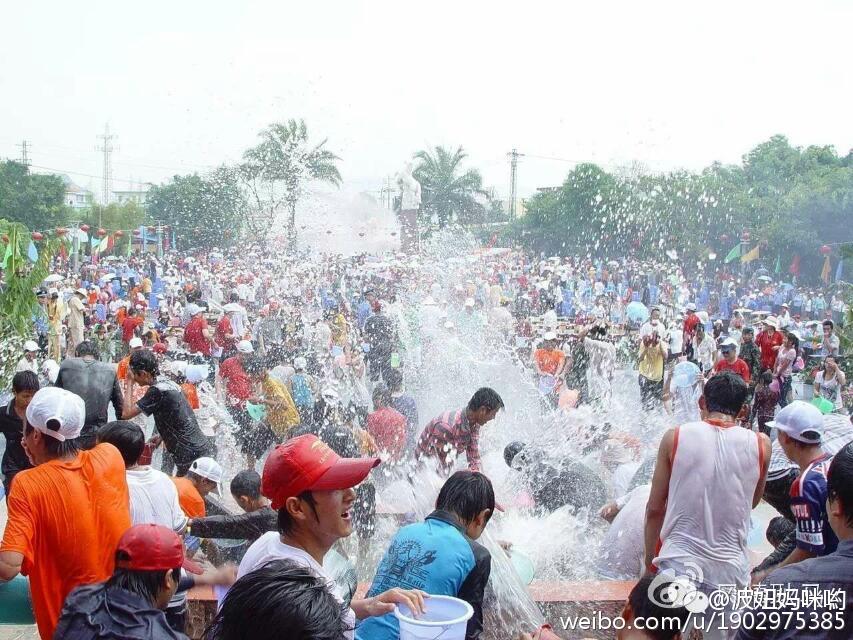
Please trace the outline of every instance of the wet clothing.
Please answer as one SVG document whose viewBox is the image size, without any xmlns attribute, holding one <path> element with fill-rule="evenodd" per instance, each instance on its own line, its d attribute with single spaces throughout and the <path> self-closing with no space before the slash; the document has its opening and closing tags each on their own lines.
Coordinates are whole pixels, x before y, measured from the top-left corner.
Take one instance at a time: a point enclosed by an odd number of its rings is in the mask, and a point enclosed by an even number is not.
<svg viewBox="0 0 853 640">
<path fill-rule="evenodd" d="M 389 406 L 378 409 L 367 416 L 366 430 L 374 440 L 378 449 L 389 456 L 393 460 L 398 460 L 402 456 L 406 440 L 406 418 L 399 412 Z"/>
<path fill-rule="evenodd" d="M 92 640 L 98 638 L 111 638 L 127 640 L 186 640 L 187 636 L 172 630 L 167 622 L 164 612 L 153 607 L 150 602 L 135 593 L 116 587 L 108 587 L 106 583 L 99 583 L 79 587 L 70 593 L 65 602 L 54 637 L 58 640 Z"/>
<path fill-rule="evenodd" d="M 120 537 L 131 525 L 124 461 L 116 447 L 105 442 L 89 450 L 79 452 L 75 458 L 67 461 L 51 460 L 16 475 L 14 488 L 7 498 L 8 520 L 0 550 L 17 552 L 23 555 L 22 574 L 28 576 L 34 613 L 41 638 L 52 638 L 65 598 L 75 587 L 105 580 L 113 574 L 115 550 Z"/>
<path fill-rule="evenodd" d="M 422 522 L 399 529 L 379 564 L 367 597 L 373 597 L 393 588 L 420 589 L 430 594 L 453 596 L 468 602 L 475 610 L 467 624 L 466 640 L 478 640 L 483 635 L 483 601 L 485 588 L 491 572 L 491 557 L 487 549 L 467 536 L 455 515 L 437 509 Z M 356 629 L 356 640 L 394 640 L 400 636 L 398 619 L 392 614 L 364 619 Z"/>
<path fill-rule="evenodd" d="M 717 374 L 727 371 L 731 371 L 739 376 L 748 384 L 751 382 L 751 375 L 749 366 L 740 358 L 736 358 L 734 362 L 730 363 L 724 358 L 719 360 L 714 367 L 714 373 Z"/>
<path fill-rule="evenodd" d="M 759 348 L 754 342 L 746 343 L 740 345 L 739 358 L 746 363 L 750 371 L 750 386 L 754 387 L 762 370 L 761 363 L 761 353 Z"/>
<path fill-rule="evenodd" d="M 97 430 L 108 422 L 108 407 L 111 402 L 118 417 L 123 413 L 123 397 L 114 366 L 94 359 L 80 358 L 68 358 L 61 363 L 55 386 L 76 394 L 84 400 L 86 408 L 86 417 L 81 436 L 88 439 L 87 445 L 94 445 L 94 437 Z"/>
<path fill-rule="evenodd" d="M 14 397 L 7 405 L 0 410 L 0 432 L 4 435 L 6 442 L 5 448 L 0 466 L 3 476 L 4 493 L 8 496 L 13 478 L 18 472 L 32 467 L 22 445 L 23 433 L 23 422 L 14 410 Z"/>
<path fill-rule="evenodd" d="M 163 440 L 166 450 L 174 457 L 179 469 L 185 470 L 196 458 L 204 456 L 215 457 L 215 448 L 200 429 L 194 413 L 179 386 L 170 380 L 160 380 L 148 388 L 144 396 L 137 401 L 137 406 L 147 416 L 153 415 L 156 428 Z"/>
<path fill-rule="evenodd" d="M 838 545 L 838 539 L 829 523 L 826 505 L 827 495 L 827 483 L 826 474 L 832 459 L 831 455 L 825 453 L 811 463 L 791 486 L 791 508 L 796 519 L 796 534 L 797 548 L 821 556 L 833 553 Z"/>
<path fill-rule="evenodd" d="M 756 337 L 755 342 L 760 350 L 761 356 L 761 366 L 762 370 L 774 370 L 778 351 L 774 347 L 781 347 L 783 343 L 783 337 L 781 331 L 774 331 L 772 336 L 766 331 L 762 331 Z"/>
<path fill-rule="evenodd" d="M 277 531 L 277 512 L 269 507 L 265 507 L 256 511 L 230 515 L 220 515 L 196 518 L 191 521 L 191 531 L 192 535 L 203 538 L 243 539 L 253 541 L 269 531 Z"/>
<path fill-rule="evenodd" d="M 405 394 L 396 395 L 392 394 L 391 406 L 405 417 L 407 425 L 406 451 L 411 451 L 414 449 L 415 441 L 420 423 L 419 422 L 418 411 L 416 402 L 412 396 Z"/>
<path fill-rule="evenodd" d="M 534 499 L 536 506 L 551 512 L 568 505 L 577 510 L 599 508 L 607 502 L 607 489 L 602 479 L 590 468 L 579 461 L 551 459 L 545 451 L 527 446 L 514 456 L 511 467 L 520 472 Z"/>
<path fill-rule="evenodd" d="M 455 412 L 451 411 L 446 412 L 435 418 L 426 425 L 420 436 L 416 454 L 418 458 L 428 457 L 437 459 L 443 471 L 449 471 L 452 467 L 459 452 L 465 451 L 469 469 L 476 471 L 480 471 L 479 432 L 479 426 L 471 425 L 468 420 L 466 408 Z"/>
</svg>

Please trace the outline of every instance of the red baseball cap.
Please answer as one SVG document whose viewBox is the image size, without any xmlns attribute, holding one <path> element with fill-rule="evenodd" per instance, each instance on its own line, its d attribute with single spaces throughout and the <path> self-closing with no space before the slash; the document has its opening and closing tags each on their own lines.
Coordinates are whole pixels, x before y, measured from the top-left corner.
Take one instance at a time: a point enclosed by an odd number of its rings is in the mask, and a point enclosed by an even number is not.
<svg viewBox="0 0 853 640">
<path fill-rule="evenodd" d="M 157 343 L 152 347 L 152 351 L 155 353 L 161 354 L 165 354 L 167 352 L 167 348 L 165 344 L 161 343 Z"/>
<path fill-rule="evenodd" d="M 327 491 L 345 489 L 358 485 L 366 478 L 370 471 L 380 463 L 380 458 L 341 458 L 328 445 L 312 434 L 306 434 L 291 439 L 275 448 L 268 457 L 264 465 L 261 490 L 263 495 L 270 499 L 272 508 L 276 510 L 280 509 L 288 498 L 297 496 L 307 490 Z"/>
<path fill-rule="evenodd" d="M 116 551 L 125 554 L 126 558 L 116 562 L 117 568 L 139 571 L 160 571 L 169 570 L 181 567 L 194 574 L 202 574 L 203 571 L 199 565 L 186 556 L 184 546 L 180 536 L 170 529 L 161 525 L 151 524 L 139 524 L 132 527 L 125 532 L 120 539 Z"/>
</svg>

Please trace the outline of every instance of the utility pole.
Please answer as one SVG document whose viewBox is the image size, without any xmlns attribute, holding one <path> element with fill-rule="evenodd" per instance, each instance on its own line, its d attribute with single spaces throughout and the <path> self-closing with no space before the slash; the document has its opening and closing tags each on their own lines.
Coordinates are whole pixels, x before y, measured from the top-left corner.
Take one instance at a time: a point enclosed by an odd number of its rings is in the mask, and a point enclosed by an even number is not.
<svg viewBox="0 0 853 640">
<path fill-rule="evenodd" d="M 31 166 L 31 162 L 29 158 L 29 144 L 27 140 L 23 140 L 21 144 L 16 146 L 18 146 L 21 148 L 21 158 L 19 161 L 19 163 L 27 167 Z"/>
<path fill-rule="evenodd" d="M 103 152 L 103 194 L 102 199 L 104 207 L 109 204 L 111 197 L 112 167 L 111 160 L 111 155 L 115 148 L 112 144 L 112 140 L 117 137 L 109 132 L 108 122 L 105 126 L 104 134 L 98 136 L 104 143 L 96 149 Z M 99 227 L 102 222 L 99 218 Z"/>
<path fill-rule="evenodd" d="M 519 156 L 525 154 L 519 154 L 517 149 L 513 148 L 510 154 L 511 173 L 510 182 L 510 191 L 509 214 L 510 220 L 514 220 L 516 216 L 517 183 L 517 166 Z"/>
</svg>

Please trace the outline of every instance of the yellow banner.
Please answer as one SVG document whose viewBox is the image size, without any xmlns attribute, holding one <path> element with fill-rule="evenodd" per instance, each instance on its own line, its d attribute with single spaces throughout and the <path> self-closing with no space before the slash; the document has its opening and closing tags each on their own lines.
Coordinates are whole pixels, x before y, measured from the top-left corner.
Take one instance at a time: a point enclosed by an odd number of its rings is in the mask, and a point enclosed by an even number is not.
<svg viewBox="0 0 853 640">
<path fill-rule="evenodd" d="M 747 263 L 759 258 L 759 245 L 757 245 L 751 250 L 740 258 L 742 263 Z"/>
</svg>

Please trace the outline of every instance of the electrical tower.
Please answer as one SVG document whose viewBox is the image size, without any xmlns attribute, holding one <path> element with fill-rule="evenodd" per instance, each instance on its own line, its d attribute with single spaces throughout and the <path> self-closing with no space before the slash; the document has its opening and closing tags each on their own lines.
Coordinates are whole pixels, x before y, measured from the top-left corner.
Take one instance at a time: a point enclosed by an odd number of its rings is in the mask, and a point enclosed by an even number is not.
<svg viewBox="0 0 853 640">
<path fill-rule="evenodd" d="M 517 182 L 517 166 L 519 156 L 524 155 L 518 153 L 517 149 L 514 148 L 509 155 L 511 160 L 510 194 L 509 211 L 509 216 L 510 220 L 514 220 L 516 217 Z"/>
<path fill-rule="evenodd" d="M 112 169 L 111 154 L 115 149 L 111 142 L 116 136 L 109 133 L 109 125 L 105 124 L 105 134 L 97 136 L 104 142 L 96 149 L 103 152 L 103 194 L 102 199 L 105 206 L 109 204 L 111 197 Z"/>
<path fill-rule="evenodd" d="M 31 162 L 29 158 L 29 144 L 27 140 L 23 140 L 21 144 L 16 146 L 18 146 L 21 148 L 21 157 L 19 163 L 27 167 L 31 166 Z"/>
</svg>

